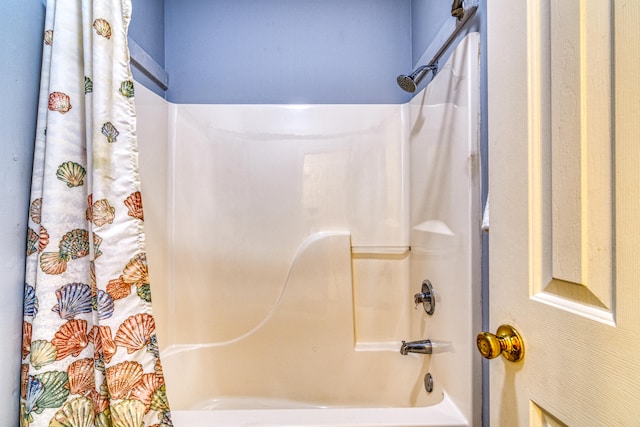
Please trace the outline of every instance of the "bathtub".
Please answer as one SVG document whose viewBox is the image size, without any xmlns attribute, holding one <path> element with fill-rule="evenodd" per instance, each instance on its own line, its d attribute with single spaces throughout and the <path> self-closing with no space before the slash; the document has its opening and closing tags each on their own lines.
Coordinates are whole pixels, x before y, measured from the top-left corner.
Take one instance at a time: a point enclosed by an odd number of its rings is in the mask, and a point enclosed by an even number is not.
<svg viewBox="0 0 640 427">
<path fill-rule="evenodd" d="M 433 355 L 400 355 L 400 342 L 368 343 L 359 342 L 355 333 L 352 284 L 353 277 L 351 235 L 346 232 L 318 232 L 306 239 L 297 251 L 278 296 L 262 321 L 240 336 L 217 343 L 172 345 L 162 351 L 162 356 L 167 382 L 172 384 L 172 404 L 191 411 L 176 411 L 176 420 L 187 419 L 184 425 L 252 425 L 258 420 L 265 425 L 297 425 L 300 416 L 308 417 L 317 425 L 373 425 L 372 413 L 387 417 L 409 407 L 411 412 L 434 411 L 428 405 L 445 406 L 447 416 L 458 413 L 449 399 L 444 400 L 442 389 L 437 382 L 430 394 L 425 391 L 423 380 L 431 358 L 446 357 L 447 346 L 443 344 Z M 455 423 L 465 419 L 454 417 L 449 420 Z M 429 425 L 440 425 L 427 418 Z"/>
<path fill-rule="evenodd" d="M 382 408 L 378 407 L 370 408 L 312 408 L 231 410 L 211 411 L 173 411 L 173 418 L 175 426 L 252 426 L 275 427 L 303 426 L 314 427 L 372 427 L 376 426 L 397 427 L 421 427 L 425 426 L 454 427 L 462 427 L 469 426 L 468 422 L 449 397 L 445 396 L 439 404 L 429 407 L 415 408 Z"/>
<path fill-rule="evenodd" d="M 436 376 L 432 392 L 426 392 L 423 377 L 429 370 L 430 360 L 446 358 L 450 348 L 446 342 L 434 343 L 434 354 L 399 354 L 400 342 L 363 343 L 358 341 L 354 326 L 352 282 L 353 278 L 351 235 L 346 232 L 323 232 L 312 234 L 298 249 L 283 286 L 265 318 L 245 334 L 223 342 L 169 346 L 161 354 L 167 383 L 171 385 L 171 400 L 173 407 L 190 409 L 174 411 L 176 426 L 231 426 L 235 425 L 292 426 L 296 425 L 315 426 L 468 426 L 465 418 L 450 398 L 446 398 Z"/>
<path fill-rule="evenodd" d="M 464 426 L 480 425 L 480 360 L 473 348 L 480 321 L 480 221 L 478 140 L 479 34 L 467 35 L 427 89 L 406 105 L 171 105 L 140 86 L 136 91 L 142 191 L 144 196 L 146 241 L 161 355 L 174 422 L 177 427 L 236 426 Z M 431 317 L 412 300 L 426 278 L 435 285 L 436 311 Z M 434 354 L 400 354 L 401 341 L 433 339 Z M 429 392 L 424 384 L 427 373 L 434 382 Z M 168 122 L 167 129 L 154 125 Z"/>
</svg>

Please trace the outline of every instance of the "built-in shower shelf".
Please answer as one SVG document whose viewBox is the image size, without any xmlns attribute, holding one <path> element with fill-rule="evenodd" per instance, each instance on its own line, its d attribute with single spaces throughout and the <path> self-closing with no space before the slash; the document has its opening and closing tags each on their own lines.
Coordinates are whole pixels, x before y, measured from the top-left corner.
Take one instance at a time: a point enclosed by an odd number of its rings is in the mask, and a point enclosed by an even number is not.
<svg viewBox="0 0 640 427">
<path fill-rule="evenodd" d="M 352 246 L 351 249 L 352 254 L 361 255 L 403 255 L 407 254 L 410 250 L 410 246 Z"/>
</svg>

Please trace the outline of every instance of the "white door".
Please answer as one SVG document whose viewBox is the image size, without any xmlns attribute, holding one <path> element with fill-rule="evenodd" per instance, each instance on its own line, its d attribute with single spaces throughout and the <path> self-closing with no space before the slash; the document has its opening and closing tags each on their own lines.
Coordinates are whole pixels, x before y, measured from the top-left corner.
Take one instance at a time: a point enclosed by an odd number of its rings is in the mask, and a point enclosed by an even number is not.
<svg viewBox="0 0 640 427">
<path fill-rule="evenodd" d="M 525 347 L 524 360 L 514 363 L 499 357 L 490 362 L 490 426 L 640 426 L 640 0 L 488 0 L 489 177 L 491 207 L 490 250 L 490 333 L 502 324 L 510 324 L 522 334 Z"/>
</svg>

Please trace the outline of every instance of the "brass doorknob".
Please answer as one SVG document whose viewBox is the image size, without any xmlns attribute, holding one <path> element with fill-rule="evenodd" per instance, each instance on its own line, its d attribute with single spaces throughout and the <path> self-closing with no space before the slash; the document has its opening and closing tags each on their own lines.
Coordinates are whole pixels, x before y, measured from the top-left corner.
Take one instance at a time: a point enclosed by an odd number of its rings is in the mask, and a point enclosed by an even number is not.
<svg viewBox="0 0 640 427">
<path fill-rule="evenodd" d="M 519 333 L 511 325 L 502 325 L 498 327 L 496 334 L 485 332 L 478 333 L 476 343 L 481 356 L 487 359 L 492 359 L 501 354 L 509 361 L 514 362 L 522 360 L 524 356 L 524 343 Z"/>
</svg>

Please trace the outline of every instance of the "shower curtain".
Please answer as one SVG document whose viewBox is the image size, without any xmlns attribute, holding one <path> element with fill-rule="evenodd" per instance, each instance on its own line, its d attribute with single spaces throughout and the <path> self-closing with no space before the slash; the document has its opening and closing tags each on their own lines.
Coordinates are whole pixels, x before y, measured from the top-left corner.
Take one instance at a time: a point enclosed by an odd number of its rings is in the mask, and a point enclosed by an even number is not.
<svg viewBox="0 0 640 427">
<path fill-rule="evenodd" d="M 130 0 L 47 0 L 38 119 L 30 204 L 25 284 L 20 411 L 20 426 L 115 426 L 172 426 L 151 308 L 151 293 L 144 245 L 143 224 L 135 130 L 134 89 L 128 58 L 127 33 L 131 12 Z"/>
</svg>

